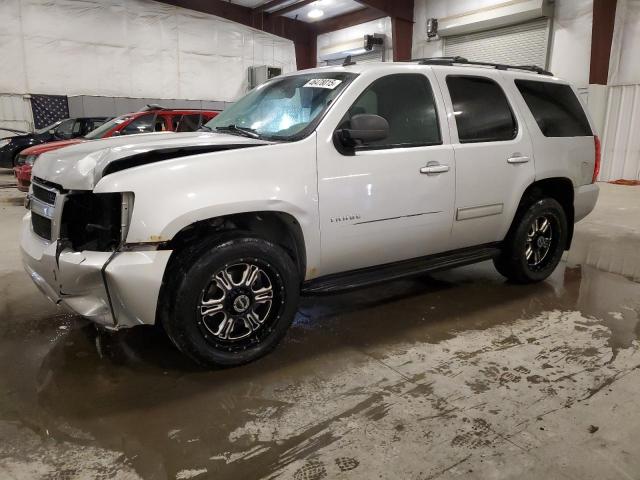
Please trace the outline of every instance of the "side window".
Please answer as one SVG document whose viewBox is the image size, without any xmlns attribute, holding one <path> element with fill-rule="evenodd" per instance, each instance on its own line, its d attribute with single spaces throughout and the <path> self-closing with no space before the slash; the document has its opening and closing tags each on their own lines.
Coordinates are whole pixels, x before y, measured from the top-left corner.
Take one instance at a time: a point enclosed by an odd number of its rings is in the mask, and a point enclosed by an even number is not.
<svg viewBox="0 0 640 480">
<path fill-rule="evenodd" d="M 106 123 L 106 119 L 100 119 L 98 120 L 94 120 L 90 122 L 89 123 L 88 127 L 88 131 L 91 131 Z"/>
<path fill-rule="evenodd" d="M 174 122 L 178 121 L 176 131 L 179 132 L 192 132 L 196 130 L 201 124 L 200 120 L 201 114 L 184 114 L 180 119 L 174 118 Z"/>
<path fill-rule="evenodd" d="M 517 134 L 517 124 L 505 94 L 501 87 L 494 81 L 485 77 L 459 76 L 447 76 L 446 81 L 451 97 L 460 143 L 468 143 L 505 141 L 514 139 Z"/>
<path fill-rule="evenodd" d="M 154 127 L 154 131 L 157 132 L 166 131 L 170 131 L 172 127 L 171 126 L 171 119 L 170 115 L 157 115 L 155 119 Z"/>
<path fill-rule="evenodd" d="M 589 136 L 593 135 L 582 106 L 570 86 L 561 84 L 546 82 L 523 80 L 516 80 L 515 84 L 522 95 L 543 134 L 547 137 L 562 137 Z"/>
<path fill-rule="evenodd" d="M 77 123 L 74 119 L 69 119 L 64 121 L 59 125 L 55 128 L 56 136 L 65 139 L 69 139 L 73 137 L 74 127 Z"/>
<path fill-rule="evenodd" d="M 154 132 L 155 122 L 155 114 L 145 114 L 135 119 L 121 130 L 121 134 L 123 135 Z"/>
<path fill-rule="evenodd" d="M 376 114 L 386 119 L 389 125 L 389 136 L 382 140 L 369 143 L 358 148 L 379 148 L 419 146 L 441 144 L 441 138 L 437 113 L 432 89 L 428 80 L 423 74 L 394 74 L 377 79 L 365 90 L 351 107 L 341 122 L 340 128 L 348 128 L 350 118 L 357 114 Z"/>
</svg>

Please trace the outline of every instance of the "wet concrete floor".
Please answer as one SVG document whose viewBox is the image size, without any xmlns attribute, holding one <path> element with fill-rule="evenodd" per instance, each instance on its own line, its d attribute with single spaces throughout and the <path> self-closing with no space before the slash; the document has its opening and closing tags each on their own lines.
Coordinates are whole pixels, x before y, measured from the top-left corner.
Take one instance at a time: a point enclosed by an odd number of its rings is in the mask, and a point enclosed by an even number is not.
<svg viewBox="0 0 640 480">
<path fill-rule="evenodd" d="M 16 195 L 0 193 L 0 478 L 85 479 L 319 479 L 548 478 L 604 479 L 640 477 L 640 364 L 639 345 L 640 285 L 633 278 L 593 266 L 586 253 L 571 253 L 547 282 L 528 286 L 509 285 L 486 263 L 340 295 L 304 299 L 292 330 L 272 355 L 244 367 L 218 371 L 204 371 L 183 358 L 153 326 L 111 334 L 98 333 L 89 323 L 48 303 L 21 270 L 16 240 L 22 208 L 11 203 Z M 613 233 L 606 214 L 595 215 L 597 220 L 578 230 L 576 252 L 594 252 L 589 243 L 603 240 L 592 231 Z M 619 222 L 618 251 L 638 250 L 640 234 L 632 220 Z M 640 192 L 631 198 L 640 209 Z"/>
</svg>

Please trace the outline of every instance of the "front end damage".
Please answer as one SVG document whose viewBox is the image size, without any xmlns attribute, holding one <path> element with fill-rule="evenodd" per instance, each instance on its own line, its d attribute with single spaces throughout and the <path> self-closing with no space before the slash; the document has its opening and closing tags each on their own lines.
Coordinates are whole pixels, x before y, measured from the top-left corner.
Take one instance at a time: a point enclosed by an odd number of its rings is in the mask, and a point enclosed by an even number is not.
<svg viewBox="0 0 640 480">
<path fill-rule="evenodd" d="M 23 220 L 21 247 L 25 269 L 42 292 L 55 303 L 65 305 L 77 313 L 105 327 L 114 329 L 155 323 L 156 306 L 165 268 L 171 254 L 171 250 L 158 250 L 156 245 L 146 245 L 140 249 L 127 246 L 125 242 L 134 199 L 132 193 L 98 193 L 69 190 L 35 177 L 27 203 L 29 211 Z"/>
</svg>

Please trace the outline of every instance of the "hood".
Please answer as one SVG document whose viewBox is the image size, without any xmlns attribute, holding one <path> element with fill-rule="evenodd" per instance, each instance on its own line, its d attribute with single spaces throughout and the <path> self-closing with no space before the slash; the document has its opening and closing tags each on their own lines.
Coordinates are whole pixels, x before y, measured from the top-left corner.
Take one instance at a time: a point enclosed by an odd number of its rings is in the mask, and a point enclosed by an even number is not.
<svg viewBox="0 0 640 480">
<path fill-rule="evenodd" d="M 68 146 L 73 145 L 86 141 L 82 139 L 71 139 L 69 140 L 64 140 L 49 142 L 42 144 L 36 145 L 28 148 L 21 151 L 20 154 L 24 156 L 33 155 L 40 155 L 46 152 L 59 149 Z"/>
<path fill-rule="evenodd" d="M 41 154 L 33 168 L 33 176 L 55 183 L 66 189 L 91 190 L 104 175 L 128 168 L 187 155 L 264 145 L 271 142 L 228 134 L 208 132 L 195 132 L 171 133 L 160 133 L 138 134 L 84 142 L 61 149 Z"/>
<path fill-rule="evenodd" d="M 13 141 L 24 140 L 34 140 L 41 141 L 48 138 L 51 138 L 51 136 L 48 132 L 46 133 L 40 134 L 33 132 L 23 132 L 12 135 L 5 136 L 2 138 Z"/>
<path fill-rule="evenodd" d="M 11 138 L 18 135 L 23 135 L 28 134 L 28 132 L 21 130 L 14 129 L 5 127 L 1 127 L 3 128 L 0 128 L 0 140 L 5 140 L 3 139 Z"/>
</svg>

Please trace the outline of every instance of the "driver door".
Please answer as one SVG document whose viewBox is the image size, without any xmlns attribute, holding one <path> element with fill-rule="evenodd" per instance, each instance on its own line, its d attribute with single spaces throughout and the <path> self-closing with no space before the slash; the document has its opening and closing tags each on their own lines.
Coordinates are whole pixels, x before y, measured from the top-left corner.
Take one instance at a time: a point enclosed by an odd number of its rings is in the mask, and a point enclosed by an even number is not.
<svg viewBox="0 0 640 480">
<path fill-rule="evenodd" d="M 318 180 L 322 265 L 319 274 L 323 275 L 424 256 L 446 250 L 451 233 L 454 200 L 455 172 L 453 150 L 450 144 L 442 100 L 433 87 L 436 83 L 431 72 L 425 69 L 419 73 L 391 73 L 367 80 L 360 78 L 361 90 L 355 99 L 346 103 L 338 122 L 333 123 L 333 129 L 348 128 L 350 118 L 357 114 L 374 114 L 385 118 L 389 125 L 389 135 L 385 139 L 358 146 L 351 152 L 343 152 L 331 132 L 318 130 Z"/>
</svg>

